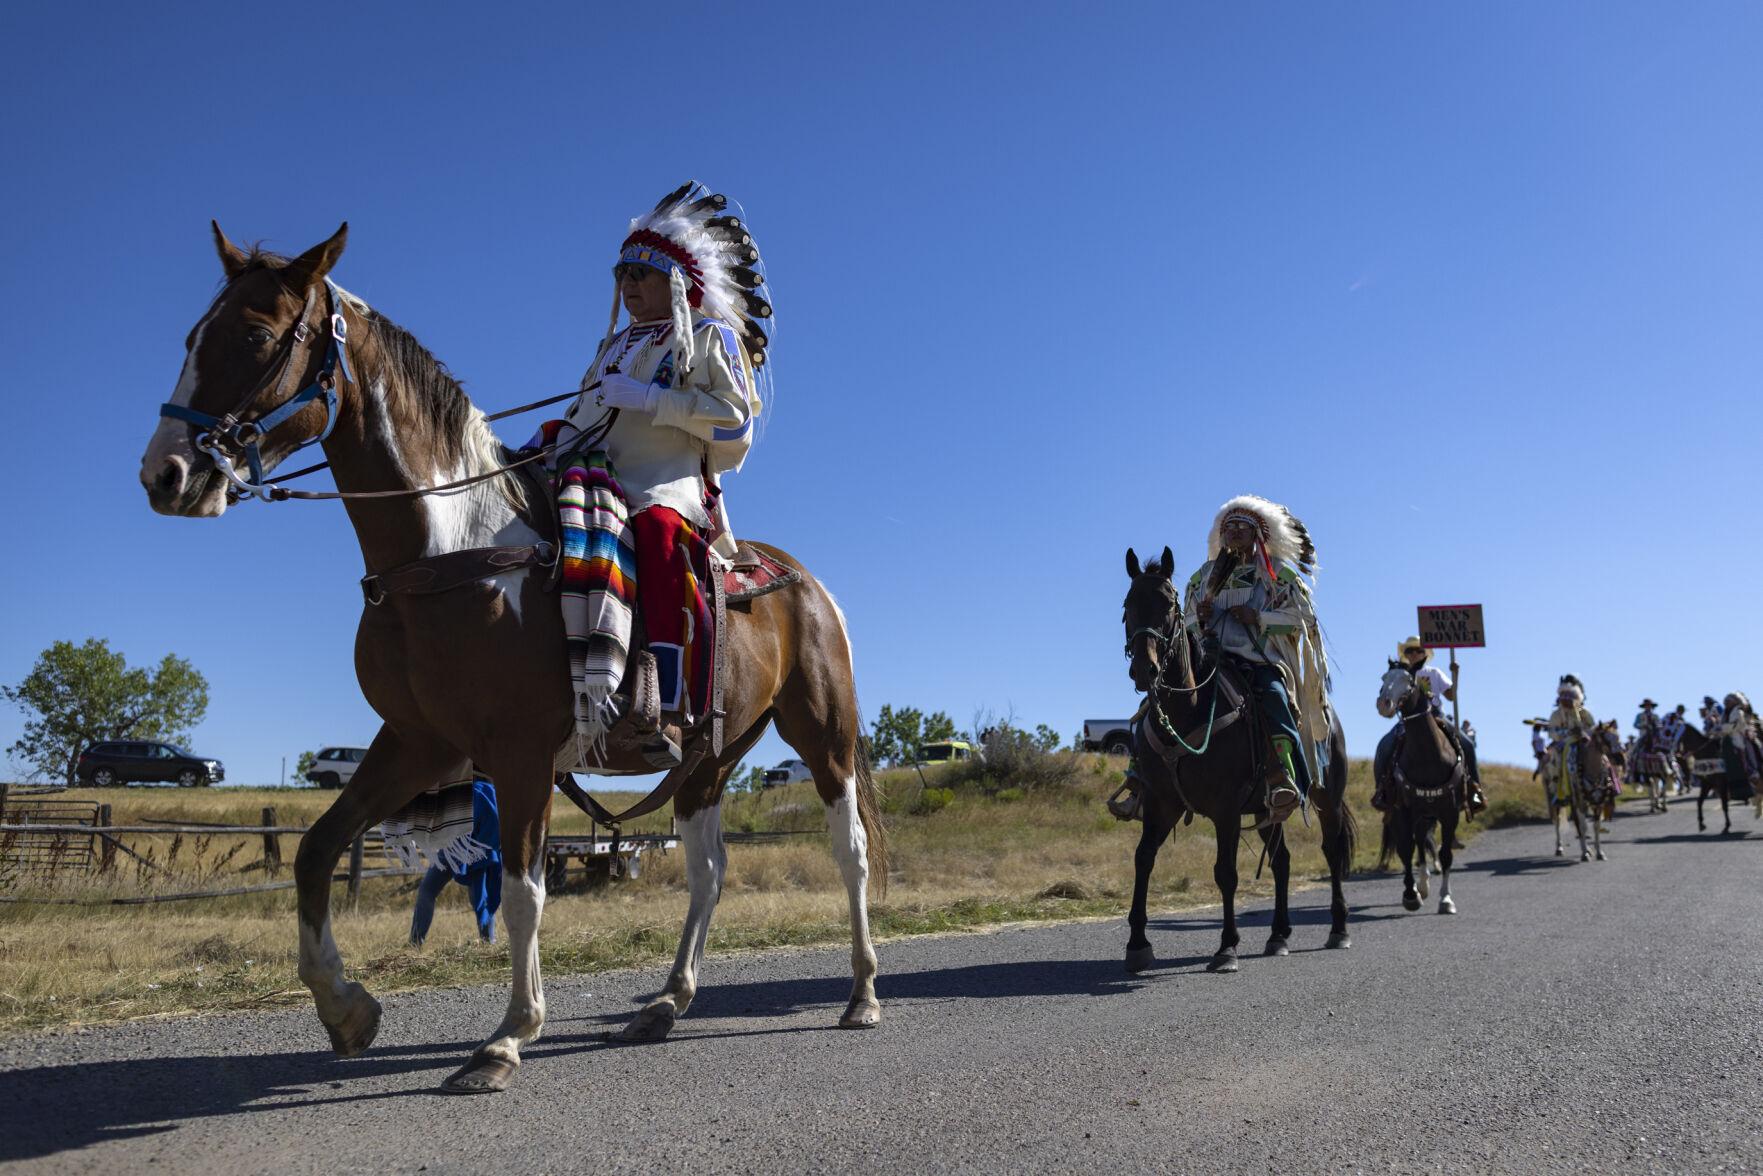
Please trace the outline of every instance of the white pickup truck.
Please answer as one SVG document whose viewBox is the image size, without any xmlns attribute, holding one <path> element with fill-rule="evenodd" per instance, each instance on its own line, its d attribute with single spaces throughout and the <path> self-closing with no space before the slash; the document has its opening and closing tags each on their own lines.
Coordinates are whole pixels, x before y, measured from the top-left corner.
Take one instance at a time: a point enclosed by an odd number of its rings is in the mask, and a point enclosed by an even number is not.
<svg viewBox="0 0 1763 1176">
<path fill-rule="evenodd" d="M 1093 719 L 1084 721 L 1081 745 L 1082 750 L 1124 755 L 1130 753 L 1132 740 L 1130 728 L 1131 719 Z"/>
</svg>

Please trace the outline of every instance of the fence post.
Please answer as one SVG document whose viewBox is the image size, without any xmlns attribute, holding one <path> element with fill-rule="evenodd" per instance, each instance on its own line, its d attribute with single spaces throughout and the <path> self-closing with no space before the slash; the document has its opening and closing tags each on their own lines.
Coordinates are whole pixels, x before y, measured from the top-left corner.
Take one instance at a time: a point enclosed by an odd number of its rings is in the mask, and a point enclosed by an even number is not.
<svg viewBox="0 0 1763 1176">
<path fill-rule="evenodd" d="M 115 867 L 116 843 L 110 834 L 102 834 L 98 836 L 99 846 L 99 873 L 108 873 Z M 112 822 L 112 807 L 108 802 L 98 806 L 97 825 L 102 828 L 108 828 Z"/>
<path fill-rule="evenodd" d="M 268 874 L 275 875 L 281 867 L 282 863 L 279 847 L 279 840 L 276 834 L 266 832 L 263 837 L 265 867 Z M 276 826 L 276 809 L 272 806 L 264 806 L 261 811 L 261 822 L 264 827 L 269 828 Z"/>
<path fill-rule="evenodd" d="M 6 802 L 10 787 L 10 783 L 4 782 L 0 782 L 0 823 L 4 822 L 5 816 Z"/>
<path fill-rule="evenodd" d="M 364 834 L 356 837 L 351 845 L 347 895 L 350 910 L 354 910 L 358 904 L 364 854 Z"/>
</svg>

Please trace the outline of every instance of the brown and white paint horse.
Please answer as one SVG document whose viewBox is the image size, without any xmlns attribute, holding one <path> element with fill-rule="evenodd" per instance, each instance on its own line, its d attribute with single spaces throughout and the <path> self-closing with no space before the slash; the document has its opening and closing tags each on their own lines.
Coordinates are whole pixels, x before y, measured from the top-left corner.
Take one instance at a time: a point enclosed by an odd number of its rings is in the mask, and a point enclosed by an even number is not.
<svg viewBox="0 0 1763 1176">
<path fill-rule="evenodd" d="M 363 986 L 347 979 L 330 927 L 330 878 L 341 853 L 355 837 L 470 761 L 496 782 L 505 873 L 503 909 L 513 966 L 513 987 L 505 1018 L 444 1087 L 461 1093 L 503 1089 L 545 1021 L 537 936 L 545 896 L 543 848 L 554 783 L 553 755 L 574 730 L 560 605 L 525 569 L 432 595 L 397 594 L 364 608 L 354 647 L 358 681 L 384 723 L 350 784 L 301 840 L 297 860 L 300 972 L 339 1056 L 365 1051 L 377 1033 L 382 1008 Z M 214 225 L 225 285 L 191 331 L 173 403 L 198 413 L 258 420 L 313 381 L 324 365 L 325 326 L 295 328 L 332 298 L 347 327 L 348 379 L 338 379 L 337 420 L 323 446 L 340 492 L 420 491 L 494 470 L 510 458 L 446 368 L 401 329 L 341 290 L 327 298 L 326 279 L 345 247 L 347 228 L 293 260 L 237 247 Z M 860 731 L 847 631 L 832 596 L 804 569 L 801 583 L 728 610 L 727 746 L 690 768 L 674 799 L 691 897 L 678 953 L 663 991 L 624 1028 L 625 1040 L 660 1040 L 690 1004 L 726 862 L 718 804 L 728 777 L 771 721 L 812 770 L 850 902 L 854 987 L 840 1025 L 865 1028 L 880 1021 L 866 899 L 871 871 L 886 885 L 886 847 Z M 533 544 L 542 538 L 513 478 L 504 475 L 446 494 L 344 498 L 370 574 L 424 557 L 474 547 Z M 228 506 L 227 481 L 188 423 L 166 418 L 146 448 L 140 479 L 156 512 L 189 517 L 218 517 Z M 315 400 L 269 431 L 260 444 L 266 471 L 324 430 L 327 409 Z M 608 774 L 639 774 L 650 770 L 640 759 L 612 765 Z M 764 549 L 789 567 L 801 566 L 782 551 Z"/>
</svg>

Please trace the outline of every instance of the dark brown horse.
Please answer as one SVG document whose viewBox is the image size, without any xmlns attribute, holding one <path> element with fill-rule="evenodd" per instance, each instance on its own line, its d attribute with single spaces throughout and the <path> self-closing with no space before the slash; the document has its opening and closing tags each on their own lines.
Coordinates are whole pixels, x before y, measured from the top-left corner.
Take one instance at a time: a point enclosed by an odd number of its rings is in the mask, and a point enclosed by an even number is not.
<svg viewBox="0 0 1763 1176">
<path fill-rule="evenodd" d="M 292 260 L 239 248 L 213 227 L 226 283 L 187 337 L 187 359 L 165 417 L 146 450 L 140 477 L 155 511 L 214 518 L 228 506 L 228 470 L 244 457 L 260 463 L 251 485 L 298 448 L 320 437 L 371 575 L 450 551 L 538 544 L 547 525 L 502 468 L 511 458 L 447 370 L 403 330 L 328 282 L 348 229 Z M 495 781 L 500 813 L 513 989 L 504 1020 L 445 1086 L 460 1093 L 503 1089 L 545 1021 L 537 935 L 545 893 L 543 850 L 554 782 L 554 755 L 573 732 L 571 686 L 558 601 L 529 567 L 430 594 L 392 594 L 365 606 L 354 646 L 359 683 L 384 723 L 350 784 L 302 839 L 297 862 L 301 973 L 338 1055 L 358 1054 L 374 1040 L 382 1009 L 360 984 L 347 980 L 330 928 L 330 881 L 337 859 L 355 837 L 471 762 Z M 628 1040 L 661 1039 L 689 1004 L 726 865 L 718 805 L 728 776 L 771 721 L 812 770 L 847 889 L 852 927 L 854 986 L 841 1026 L 874 1026 L 880 1015 L 866 905 L 871 870 L 885 883 L 886 847 L 864 754 L 845 623 L 830 594 L 789 555 L 765 549 L 802 574 L 801 583 L 728 609 L 727 743 L 720 754 L 687 759 L 675 801 L 691 897 L 682 937 L 666 987 L 623 1031 Z M 607 774 L 640 774 L 651 769 L 638 757 L 610 764 Z"/>
<path fill-rule="evenodd" d="M 1166 547 L 1161 558 L 1142 568 L 1135 552 L 1128 550 L 1126 565 L 1131 582 L 1123 608 L 1133 684 L 1149 695 L 1145 716 L 1134 728 L 1134 756 L 1144 783 L 1141 838 L 1135 854 L 1135 879 L 1125 965 L 1132 972 L 1152 967 L 1156 957 L 1146 933 L 1148 885 L 1158 852 L 1180 818 L 1190 812 L 1210 819 L 1218 842 L 1213 874 L 1223 902 L 1222 943 L 1207 968 L 1216 972 L 1236 972 L 1239 937 L 1236 923 L 1237 853 L 1243 816 L 1267 817 L 1265 786 L 1255 767 L 1273 753 L 1250 700 L 1240 708 L 1215 659 L 1202 663 L 1200 647 L 1182 620 L 1179 595 L 1173 581 L 1173 556 Z M 1321 823 L 1323 849 L 1331 871 L 1331 948 L 1350 947 L 1343 882 L 1351 863 L 1357 827 L 1345 798 L 1347 766 L 1344 736 L 1337 717 L 1331 714 L 1328 766 L 1309 796 Z M 1265 955 L 1288 955 L 1291 929 L 1288 907 L 1290 852 L 1282 824 L 1261 830 L 1275 884 L 1275 909 Z"/>
<path fill-rule="evenodd" d="M 1454 914 L 1458 910 L 1449 888 L 1456 832 L 1466 784 L 1465 759 L 1434 712 L 1429 694 L 1418 688 L 1415 678 L 1403 664 L 1392 659 L 1382 680 L 1376 707 L 1384 718 L 1401 717 L 1387 767 L 1380 762 L 1378 770 L 1390 772 L 1392 778 L 1386 789 L 1396 846 L 1404 865 L 1403 906 L 1410 911 L 1418 910 L 1426 893 L 1426 861 L 1422 855 L 1418 887 L 1415 870 L 1416 848 L 1431 852 L 1441 871 L 1439 914 Z M 1441 830 L 1435 847 L 1431 839 L 1434 824 Z"/>
<path fill-rule="evenodd" d="M 1722 835 L 1731 834 L 1730 804 L 1732 799 L 1752 799 L 1757 795 L 1750 782 L 1740 773 L 1734 773 L 1724 754 L 1724 739 L 1710 736 L 1692 724 L 1686 723 L 1680 746 L 1684 751 L 1698 788 L 1697 803 L 1698 831 L 1706 831 L 1707 827 L 1703 813 L 1704 802 L 1711 795 L 1717 795 L 1721 805 L 1723 821 Z M 1718 766 L 1709 761 L 1719 761 Z"/>
</svg>

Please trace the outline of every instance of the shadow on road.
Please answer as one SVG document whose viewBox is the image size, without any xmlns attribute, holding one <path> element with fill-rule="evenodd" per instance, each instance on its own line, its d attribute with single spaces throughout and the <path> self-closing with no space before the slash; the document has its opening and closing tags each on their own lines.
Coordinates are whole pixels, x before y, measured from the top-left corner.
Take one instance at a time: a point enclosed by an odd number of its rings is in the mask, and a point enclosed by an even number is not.
<svg viewBox="0 0 1763 1176">
<path fill-rule="evenodd" d="M 1499 876 L 1518 876 L 1547 873 L 1562 868 L 1578 864 L 1578 852 L 1576 847 L 1570 857 L 1537 856 L 1511 857 L 1475 860 L 1456 867 L 1459 871 L 1484 872 Z M 1611 843 L 1611 838 L 1605 837 L 1605 843 Z"/>
<path fill-rule="evenodd" d="M 298 1107 L 433 1094 L 439 1079 L 461 1063 L 478 1042 L 435 1043 L 374 1049 L 362 1057 L 341 1061 L 327 1051 L 169 1057 L 74 1063 L 0 1072 L 0 1105 L 5 1105 L 10 1126 L 0 1133 L 0 1162 L 41 1157 L 109 1141 L 146 1137 L 177 1129 L 179 1122 Z M 352 1094 L 346 1091 L 360 1079 L 424 1072 L 435 1071 L 435 1083 L 423 1089 Z"/>
<path fill-rule="evenodd" d="M 1710 844 L 1727 843 L 1747 839 L 1747 831 L 1735 828 L 1731 833 L 1722 834 L 1718 829 L 1712 828 L 1705 832 L 1670 834 L 1633 838 L 1635 844 Z"/>
</svg>

